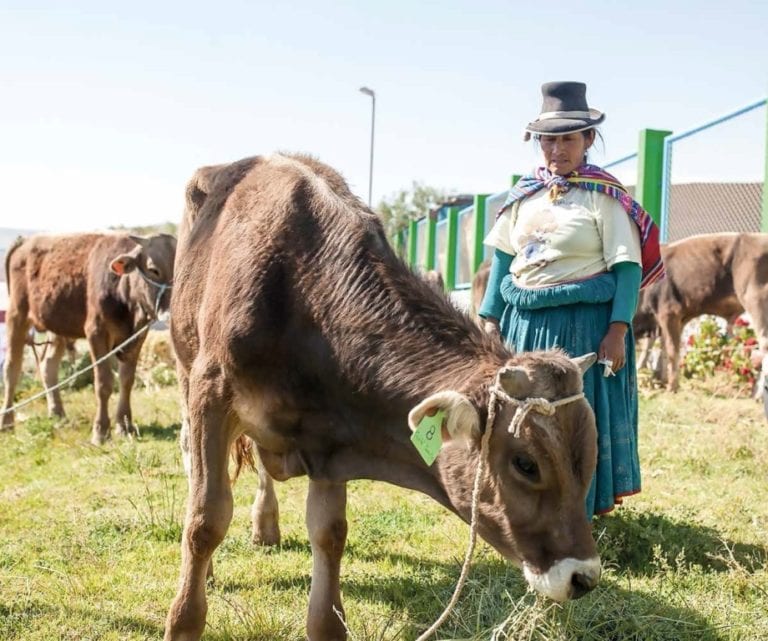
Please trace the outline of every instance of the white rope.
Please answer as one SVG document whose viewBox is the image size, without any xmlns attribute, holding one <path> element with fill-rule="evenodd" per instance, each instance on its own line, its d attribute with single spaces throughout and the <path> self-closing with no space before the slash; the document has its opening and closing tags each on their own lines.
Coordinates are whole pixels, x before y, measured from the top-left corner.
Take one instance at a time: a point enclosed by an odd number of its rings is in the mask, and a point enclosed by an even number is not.
<svg viewBox="0 0 768 641">
<path fill-rule="evenodd" d="M 82 374 L 91 370 L 109 358 L 150 328 L 151 324 L 157 319 L 161 297 L 166 290 L 172 288 L 172 285 L 168 284 L 157 283 L 145 276 L 141 270 L 138 271 L 146 281 L 155 286 L 160 290 L 156 298 L 154 309 L 154 316 L 142 327 L 132 335 L 109 352 L 87 366 L 71 375 L 53 387 L 48 388 L 42 375 L 44 390 L 6 409 L 0 410 L 0 416 L 10 413 L 35 401 L 64 386 Z M 38 372 L 40 373 L 39 362 L 38 364 Z"/>
<path fill-rule="evenodd" d="M 142 333 L 148 330 L 152 322 L 145 325 L 130 337 L 112 350 L 94 362 L 68 377 L 53 387 L 47 388 L 40 392 L 22 401 L 11 407 L 0 411 L 0 416 L 4 415 L 29 404 L 38 399 L 45 396 L 49 393 L 61 388 L 82 374 L 94 368 L 122 349 L 126 345 L 133 341 Z"/>
<path fill-rule="evenodd" d="M 498 373 L 490 390 L 486 427 L 481 439 L 481 446 L 472 493 L 470 534 L 468 546 L 461 572 L 452 596 L 441 615 L 427 630 L 418 637 L 415 641 L 425 641 L 435 633 L 448 617 L 455 605 L 466 582 L 477 538 L 480 486 L 480 481 L 484 471 L 489 441 L 496 414 L 497 398 L 519 405 L 507 430 L 518 438 L 520 425 L 530 411 L 534 410 L 545 415 L 553 415 L 556 407 L 572 402 L 584 397 L 583 393 L 578 394 L 552 401 L 542 398 L 517 399 L 508 395 L 501 387 Z"/>
</svg>

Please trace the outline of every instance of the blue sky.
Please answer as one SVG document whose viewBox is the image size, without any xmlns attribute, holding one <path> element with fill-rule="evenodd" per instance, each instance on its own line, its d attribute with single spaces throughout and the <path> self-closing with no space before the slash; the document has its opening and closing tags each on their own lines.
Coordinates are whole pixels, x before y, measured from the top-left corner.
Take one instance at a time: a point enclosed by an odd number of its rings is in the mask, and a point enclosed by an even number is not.
<svg viewBox="0 0 768 641">
<path fill-rule="evenodd" d="M 768 3 L 751 0 L 681 2 L 653 0 L 649 2 L 523 3 L 446 0 L 419 2 L 184 2 L 0 2 L 0 186 L 3 196 L 0 226 L 72 230 L 179 220 L 185 183 L 197 167 L 279 150 L 310 152 L 342 172 L 358 195 L 367 199 L 371 100 L 357 90 L 365 84 L 377 92 L 373 202 L 415 181 L 464 192 L 497 192 L 507 187 L 509 174 L 526 171 L 537 162 L 538 152 L 520 136 L 524 125 L 539 114 L 541 83 L 552 80 L 585 80 L 590 104 L 606 112 L 605 149 L 593 158 L 600 163 L 635 151 L 639 129 L 646 127 L 683 131 L 764 97 L 768 91 Z M 766 119 L 764 110 L 752 115 L 745 132 L 713 134 L 686 177 L 760 179 L 765 153 Z"/>
</svg>

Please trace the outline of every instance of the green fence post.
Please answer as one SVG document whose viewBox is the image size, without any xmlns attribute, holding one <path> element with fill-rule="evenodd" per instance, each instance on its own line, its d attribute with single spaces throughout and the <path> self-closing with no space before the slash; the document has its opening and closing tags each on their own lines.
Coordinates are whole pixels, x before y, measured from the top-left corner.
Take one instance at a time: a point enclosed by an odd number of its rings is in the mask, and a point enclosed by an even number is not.
<svg viewBox="0 0 768 641">
<path fill-rule="evenodd" d="M 661 227 L 661 201 L 664 143 L 664 139 L 672 133 L 672 131 L 647 129 L 640 130 L 639 140 L 637 174 L 637 180 L 635 198 L 650 215 L 657 225 Z"/>
<path fill-rule="evenodd" d="M 475 215 L 473 253 L 472 260 L 472 273 L 475 273 L 484 259 L 484 247 L 483 242 L 485 234 L 486 207 L 488 194 L 478 194 L 474 196 L 474 213 Z"/>
<path fill-rule="evenodd" d="M 407 261 L 410 267 L 414 269 L 417 260 L 418 242 L 418 235 L 417 220 L 410 220 L 408 226 L 408 246 Z"/>
<path fill-rule="evenodd" d="M 437 212 L 430 212 L 427 217 L 427 246 L 425 270 L 435 270 L 436 254 L 436 228 Z"/>
<path fill-rule="evenodd" d="M 765 134 L 766 146 L 765 148 L 766 156 L 764 160 L 764 170 L 763 193 L 762 205 L 761 228 L 761 232 L 768 232 L 768 106 L 766 106 L 766 130 Z"/>
<path fill-rule="evenodd" d="M 448 209 L 447 232 L 447 247 L 446 270 L 444 281 L 446 291 L 450 292 L 455 289 L 456 281 L 456 272 L 458 240 L 458 218 L 459 206 L 452 206 Z"/>
</svg>

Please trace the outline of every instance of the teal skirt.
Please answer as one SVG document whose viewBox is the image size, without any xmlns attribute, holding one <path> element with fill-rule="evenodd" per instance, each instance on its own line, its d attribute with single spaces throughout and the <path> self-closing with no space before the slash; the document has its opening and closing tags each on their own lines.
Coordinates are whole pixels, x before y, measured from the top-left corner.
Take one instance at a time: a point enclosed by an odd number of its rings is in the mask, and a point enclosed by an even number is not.
<svg viewBox="0 0 768 641">
<path fill-rule="evenodd" d="M 573 357 L 597 351 L 607 331 L 616 287 L 614 274 L 606 273 L 584 281 L 534 289 L 518 288 L 507 275 L 501 283 L 501 292 L 506 305 L 501 321 L 501 331 L 506 343 L 517 351 L 544 350 L 559 347 Z M 636 375 L 634 338 L 630 327 L 626 335 L 626 365 L 612 377 L 603 377 L 603 365 L 595 364 L 584 374 L 584 393 L 595 414 L 598 436 L 598 455 L 597 466 L 586 501 L 587 516 L 609 512 L 626 496 L 638 493 L 641 489 L 638 447 L 638 396 Z"/>
</svg>

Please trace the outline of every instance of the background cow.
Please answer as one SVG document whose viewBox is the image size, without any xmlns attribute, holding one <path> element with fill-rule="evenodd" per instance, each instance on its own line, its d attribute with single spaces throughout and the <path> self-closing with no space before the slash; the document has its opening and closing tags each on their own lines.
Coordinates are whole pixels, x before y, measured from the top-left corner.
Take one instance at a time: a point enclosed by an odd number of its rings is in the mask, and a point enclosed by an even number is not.
<svg viewBox="0 0 768 641">
<path fill-rule="evenodd" d="M 49 331 L 56 335 L 46 354 L 41 367 L 47 389 L 57 384 L 59 365 L 69 339 L 87 337 L 93 361 L 97 360 L 156 317 L 156 310 L 166 310 L 169 304 L 170 292 L 164 288 L 172 281 L 176 242 L 173 236 L 162 234 L 146 238 L 124 234 L 39 235 L 18 240 L 6 254 L 6 273 L 9 290 L 9 305 L 7 314 L 8 354 L 4 369 L 5 393 L 3 409 L 13 406 L 14 392 L 21 372 L 23 349 L 30 324 L 38 331 Z M 117 431 L 128 434 L 134 432 L 130 402 L 130 393 L 134 380 L 137 359 L 146 334 L 142 334 L 118 353 L 120 394 L 116 417 Z M 95 386 L 97 406 L 91 441 L 99 445 L 109 437 L 108 400 L 112 390 L 112 370 L 108 360 L 95 368 Z M 49 410 L 56 415 L 64 415 L 59 391 L 48 394 Z M 12 411 L 2 416 L 2 428 L 11 428 L 15 419 Z"/>
<path fill-rule="evenodd" d="M 469 521 L 473 481 L 479 462 L 481 437 L 487 433 L 487 471 L 481 479 L 478 533 L 507 558 L 522 565 L 529 583 L 542 593 L 559 600 L 579 596 L 597 585 L 600 564 L 583 504 L 597 459 L 594 417 L 582 393 L 582 371 L 594 361 L 594 354 L 575 361 L 556 351 L 514 356 L 394 256 L 377 216 L 352 195 L 343 179 L 330 168 L 308 157 L 277 155 L 199 170 L 187 187 L 187 209 L 180 233 L 171 321 L 184 407 L 190 474 L 179 589 L 167 617 L 165 640 L 200 639 L 206 621 L 205 580 L 211 556 L 230 524 L 233 506 L 227 463 L 232 446 L 245 433 L 254 440 L 265 469 L 276 480 L 309 475 L 306 515 L 313 560 L 307 629 L 311 641 L 345 639 L 345 628 L 333 608 L 341 612 L 340 564 L 346 538 L 346 481 L 361 478 L 381 480 L 423 492 Z M 428 466 L 410 442 L 411 431 L 434 412 L 443 412 L 444 441 L 434 463 Z M 518 430 L 507 431 L 520 403 L 528 397 L 568 400 L 547 415 L 532 413 Z M 487 426 L 490 388 L 497 379 L 512 399 L 494 405 L 496 420 Z"/>
<path fill-rule="evenodd" d="M 768 346 L 768 234 L 752 233 L 722 233 L 695 236 L 661 247 L 666 270 L 666 278 L 648 287 L 641 293 L 634 325 L 637 330 L 652 331 L 652 318 L 658 323 L 665 355 L 667 384 L 670 390 L 677 390 L 679 385 L 680 340 L 683 328 L 688 321 L 702 314 L 713 314 L 731 320 L 745 311 L 750 314 L 760 348 L 764 354 Z"/>
</svg>

